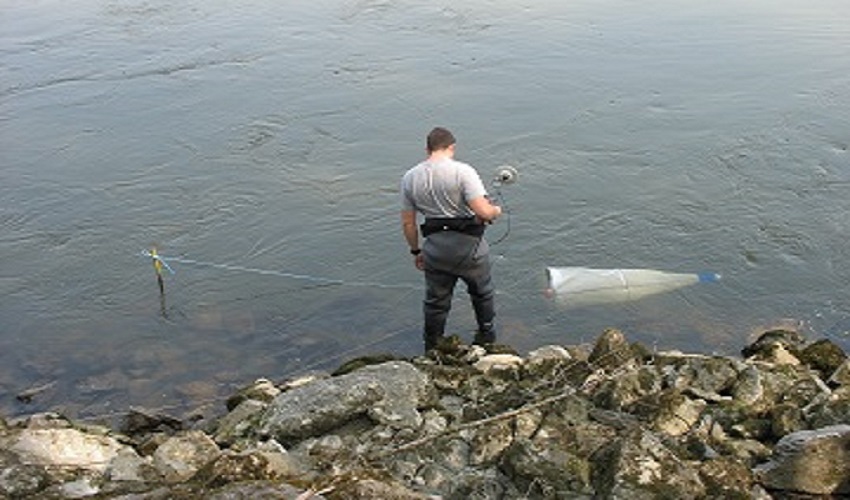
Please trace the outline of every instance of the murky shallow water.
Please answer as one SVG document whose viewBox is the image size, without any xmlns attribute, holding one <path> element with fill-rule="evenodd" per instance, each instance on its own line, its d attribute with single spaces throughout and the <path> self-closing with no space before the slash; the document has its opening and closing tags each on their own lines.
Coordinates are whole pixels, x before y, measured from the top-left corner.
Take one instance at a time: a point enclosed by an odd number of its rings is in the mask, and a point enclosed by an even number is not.
<svg viewBox="0 0 850 500">
<path fill-rule="evenodd" d="M 402 172 L 422 156 L 424 134 L 435 124 L 450 126 L 459 138 L 459 156 L 488 176 L 502 163 L 517 166 L 521 182 L 502 189 L 511 217 L 490 229 L 490 240 L 507 237 L 495 247 L 502 339 L 525 351 L 544 344 L 590 341 L 606 326 L 620 327 L 632 338 L 661 349 L 736 352 L 752 333 L 771 325 L 790 325 L 850 347 L 846 266 L 850 175 L 850 5 L 840 0 L 713 2 L 698 5 L 671 1 L 492 2 L 360 1 L 329 0 L 298 5 L 262 0 L 235 3 L 84 0 L 71 2 L 11 0 L 0 11 L 0 228 L 0 315 L 0 411 L 11 415 L 57 407 L 80 417 L 119 413 L 130 405 L 181 409 L 220 402 L 234 387 L 259 376 L 277 378 L 334 365 L 350 356 L 382 351 L 411 355 L 420 351 L 420 277 L 412 266 L 398 228 L 397 182 Z M 557 309 L 538 294 L 547 264 L 721 272 L 725 280 L 634 303 L 569 311 Z M 175 264 L 162 306 L 150 262 L 139 255 L 154 244 L 169 255 L 217 265 Z M 473 318 L 465 300 L 458 300 L 449 325 L 469 337 Z M 344 286 L 291 278 L 286 273 L 343 280 Z M 15 401 L 16 393 L 43 387 L 30 405 Z"/>
</svg>

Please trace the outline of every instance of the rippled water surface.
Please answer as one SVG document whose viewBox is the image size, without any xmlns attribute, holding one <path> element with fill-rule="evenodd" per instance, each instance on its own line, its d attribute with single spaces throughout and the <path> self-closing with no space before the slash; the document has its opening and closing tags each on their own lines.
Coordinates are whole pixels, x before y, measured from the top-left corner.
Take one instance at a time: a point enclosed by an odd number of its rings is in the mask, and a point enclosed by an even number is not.
<svg viewBox="0 0 850 500">
<path fill-rule="evenodd" d="M 850 4 L 842 0 L 760 0 L 707 2 L 603 0 L 527 1 L 324 0 L 315 2 L 114 0 L 6 0 L 0 12 L 0 408 L 7 416 L 57 407 L 72 415 L 98 417 L 138 405 L 179 411 L 206 403 L 215 406 L 237 386 L 260 376 L 277 379 L 335 365 L 354 355 L 378 352 L 412 355 L 420 351 L 421 276 L 414 270 L 399 230 L 397 183 L 403 171 L 424 156 L 424 136 L 433 125 L 450 126 L 459 138 L 459 156 L 489 178 L 502 163 L 516 166 L 521 181 L 501 190 L 511 216 L 488 230 L 495 247 L 501 339 L 524 352 L 547 343 L 586 343 L 610 325 L 653 347 L 734 353 L 757 331 L 780 324 L 850 347 L 848 244 L 850 197 Z M 539 295 L 546 265 L 722 272 L 724 280 L 632 303 L 571 310 L 559 309 Z M 151 265 L 140 253 L 154 246 L 173 262 L 162 302 Z M 450 321 L 451 330 L 469 338 L 474 324 L 467 300 L 457 300 Z M 14 397 L 27 389 L 37 393 L 28 405 Z"/>
</svg>

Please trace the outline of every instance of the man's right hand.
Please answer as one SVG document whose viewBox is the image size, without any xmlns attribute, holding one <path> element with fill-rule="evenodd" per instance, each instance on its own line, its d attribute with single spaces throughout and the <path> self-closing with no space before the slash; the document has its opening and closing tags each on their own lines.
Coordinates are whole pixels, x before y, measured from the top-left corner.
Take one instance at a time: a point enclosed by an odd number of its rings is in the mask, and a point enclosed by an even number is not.
<svg viewBox="0 0 850 500">
<path fill-rule="evenodd" d="M 414 263 L 416 268 L 421 271 L 424 271 L 425 267 L 424 255 L 420 253 L 414 257 Z"/>
</svg>

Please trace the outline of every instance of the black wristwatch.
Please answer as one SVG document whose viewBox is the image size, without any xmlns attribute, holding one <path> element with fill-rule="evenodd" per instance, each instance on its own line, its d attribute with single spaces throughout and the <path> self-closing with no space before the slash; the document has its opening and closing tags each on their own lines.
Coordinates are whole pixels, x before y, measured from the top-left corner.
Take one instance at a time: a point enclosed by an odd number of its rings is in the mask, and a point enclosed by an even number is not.
<svg viewBox="0 0 850 500">
<path fill-rule="evenodd" d="M 410 252 L 410 254 L 416 256 L 420 254 L 422 250 L 420 249 L 411 249 Z"/>
</svg>

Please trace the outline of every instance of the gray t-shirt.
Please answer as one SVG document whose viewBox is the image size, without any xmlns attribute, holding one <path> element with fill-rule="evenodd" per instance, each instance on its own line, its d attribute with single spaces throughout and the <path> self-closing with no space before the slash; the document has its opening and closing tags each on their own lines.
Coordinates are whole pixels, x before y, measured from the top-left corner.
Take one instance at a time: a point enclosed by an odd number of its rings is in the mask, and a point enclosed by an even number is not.
<svg viewBox="0 0 850 500">
<path fill-rule="evenodd" d="M 401 198 L 403 210 L 415 210 L 429 217 L 470 217 L 475 215 L 468 205 L 468 201 L 487 195 L 486 189 L 480 177 L 474 168 L 467 164 L 451 159 L 444 159 L 436 162 L 426 161 L 420 163 L 406 172 L 401 181 Z"/>
</svg>

